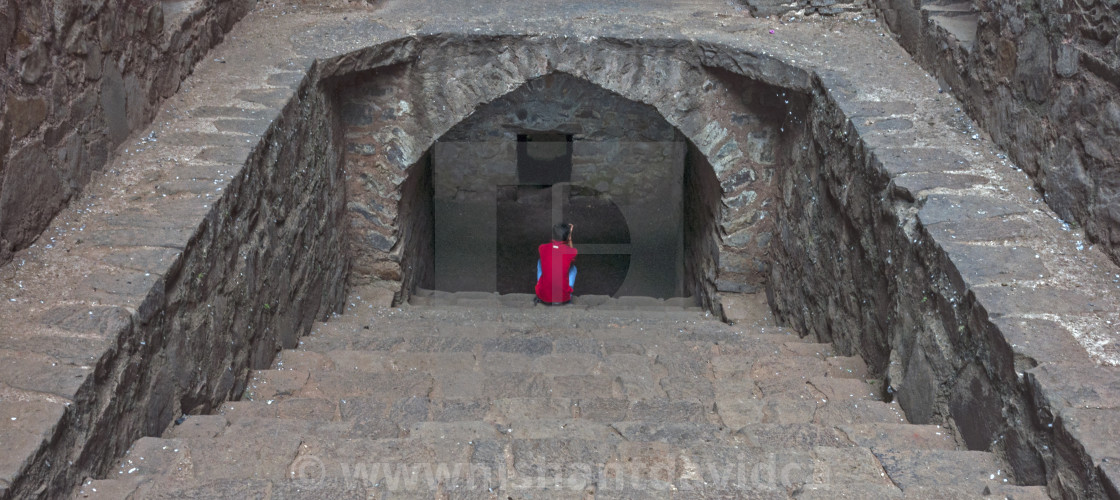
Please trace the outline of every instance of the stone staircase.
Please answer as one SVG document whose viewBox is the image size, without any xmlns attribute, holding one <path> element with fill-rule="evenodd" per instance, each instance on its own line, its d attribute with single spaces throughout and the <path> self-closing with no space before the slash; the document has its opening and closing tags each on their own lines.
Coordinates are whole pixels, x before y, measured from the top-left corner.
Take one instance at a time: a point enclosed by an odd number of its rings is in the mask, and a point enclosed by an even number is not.
<svg viewBox="0 0 1120 500">
<path fill-rule="evenodd" d="M 762 319 L 728 326 L 683 299 L 582 297 L 565 307 L 534 306 L 529 296 L 427 292 L 400 308 L 379 307 L 368 291 L 353 293 L 346 313 L 316 326 L 297 349 L 282 351 L 271 369 L 257 371 L 242 401 L 224 403 L 217 414 L 183 416 L 162 437 L 140 438 L 107 478 L 82 483 L 77 498 L 814 498 L 1047 498 L 1043 487 L 1014 486 L 997 457 L 987 452 L 963 451 L 944 427 L 908 424 L 898 405 L 880 400 L 880 388 L 859 358 L 837 356 L 829 345 L 809 342 Z"/>
</svg>

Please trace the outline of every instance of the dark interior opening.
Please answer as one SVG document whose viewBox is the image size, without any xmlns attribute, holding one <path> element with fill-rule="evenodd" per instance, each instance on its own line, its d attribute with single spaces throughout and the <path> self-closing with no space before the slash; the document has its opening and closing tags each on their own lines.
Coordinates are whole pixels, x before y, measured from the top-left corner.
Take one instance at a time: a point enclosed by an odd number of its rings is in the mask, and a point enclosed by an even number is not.
<svg viewBox="0 0 1120 500">
<path fill-rule="evenodd" d="M 551 225 L 561 222 L 574 223 L 573 241 L 580 253 L 575 262 L 577 269 L 577 289 L 579 295 L 615 295 L 623 284 L 630 266 L 630 254 L 624 253 L 630 242 L 630 230 L 620 209 L 607 195 L 588 188 L 563 183 L 548 187 L 516 185 L 498 187 L 498 203 L 497 292 L 502 293 L 534 293 L 535 270 L 538 259 L 538 245 L 551 240 Z"/>
<path fill-rule="evenodd" d="M 716 259 L 685 263 L 693 254 L 717 255 L 714 225 L 719 209 L 718 183 L 704 183 L 705 188 L 715 185 L 715 194 L 692 195 L 686 186 L 698 184 L 692 172 L 707 169 L 706 175 L 714 179 L 714 172 L 688 140 L 651 106 L 625 98 L 578 78 L 559 73 L 536 79 L 479 109 L 444 133 L 408 172 L 409 181 L 401 191 L 401 211 L 395 217 L 404 241 L 392 252 L 399 256 L 404 299 L 416 287 L 451 292 L 534 293 L 538 246 L 551 240 L 551 225 L 567 221 L 575 224 L 574 243 L 579 250 L 575 295 L 644 296 L 663 298 L 708 295 Z M 685 240 L 694 237 L 707 238 L 705 244 Z M 696 220 L 703 223 L 703 229 L 690 227 Z"/>
<path fill-rule="evenodd" d="M 567 182 L 571 182 L 572 172 L 573 134 L 547 133 L 517 134 L 517 168 L 518 182 L 523 185 L 550 185 Z"/>
</svg>

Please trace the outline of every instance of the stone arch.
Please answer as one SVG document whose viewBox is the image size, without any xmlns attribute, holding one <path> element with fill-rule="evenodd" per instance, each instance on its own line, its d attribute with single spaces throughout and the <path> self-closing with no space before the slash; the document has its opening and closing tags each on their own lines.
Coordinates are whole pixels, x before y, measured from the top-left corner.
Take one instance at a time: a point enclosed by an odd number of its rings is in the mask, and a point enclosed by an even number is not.
<svg viewBox="0 0 1120 500">
<path fill-rule="evenodd" d="M 711 227 L 695 228 L 696 236 L 714 238 L 714 244 L 687 259 L 706 259 L 699 287 L 691 292 L 704 297 L 706 306 L 716 290 L 757 291 L 765 284 L 767 244 L 773 227 L 766 208 L 776 194 L 768 179 L 790 158 L 789 147 L 798 141 L 804 125 L 796 118 L 803 115 L 809 98 L 802 92 L 722 69 L 711 53 L 686 40 L 634 45 L 623 40 L 575 39 L 560 37 L 483 37 L 442 36 L 404 40 L 366 49 L 323 64 L 322 74 L 330 80 L 346 133 L 346 161 L 351 180 L 348 187 L 355 231 L 356 279 L 402 280 L 406 291 L 410 286 L 408 255 L 418 252 L 408 235 L 427 228 L 402 226 L 424 210 L 402 193 L 410 189 L 430 189 L 431 179 L 418 174 L 430 160 L 428 153 L 437 139 L 485 104 L 502 98 L 530 81 L 551 74 L 567 74 L 635 102 L 648 105 L 687 139 L 690 159 L 706 166 L 690 183 L 693 189 L 715 193 L 721 201 L 706 214 L 697 214 Z"/>
</svg>

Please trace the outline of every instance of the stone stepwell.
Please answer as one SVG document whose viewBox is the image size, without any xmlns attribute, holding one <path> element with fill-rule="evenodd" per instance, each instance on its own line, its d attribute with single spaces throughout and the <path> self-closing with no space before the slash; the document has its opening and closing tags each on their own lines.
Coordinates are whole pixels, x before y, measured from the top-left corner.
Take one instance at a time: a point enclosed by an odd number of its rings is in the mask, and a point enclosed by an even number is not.
<svg viewBox="0 0 1120 500">
<path fill-rule="evenodd" d="M 213 439 L 170 448 L 190 455 L 192 465 L 140 483 L 100 483 L 98 490 L 155 497 L 169 478 L 248 473 L 221 460 L 223 442 L 275 481 L 268 495 L 312 496 L 390 487 L 382 478 L 401 477 L 399 464 L 432 464 L 480 464 L 510 496 L 538 496 L 559 471 L 562 493 L 580 497 L 591 483 L 599 496 L 641 497 L 705 486 L 714 497 L 734 484 L 747 485 L 725 496 L 842 495 L 841 485 L 870 479 L 877 460 L 887 493 L 931 497 L 959 486 L 977 497 L 975 476 L 1001 487 L 1008 470 L 1021 485 L 1044 486 L 1053 498 L 1120 498 L 1120 271 L 1092 237 L 1051 210 L 1027 173 L 966 113 L 970 109 L 902 48 L 880 18 L 853 11 L 833 18 L 761 19 L 725 0 L 477 1 L 292 2 L 259 2 L 198 63 L 147 125 L 134 130 L 48 228 L 0 269 L 0 498 L 70 498 L 91 478 L 138 478 L 160 455 L 134 449 L 120 475 L 115 469 L 132 445 L 187 430 L 209 417 Z M 889 460 L 873 445 L 853 470 L 810 446 L 775 448 L 718 404 L 723 376 L 714 369 L 725 345 L 764 346 L 776 331 L 731 330 L 696 311 L 674 311 L 689 318 L 653 318 L 688 304 L 584 297 L 586 308 L 523 311 L 491 296 L 423 294 L 410 306 L 363 320 L 354 311 L 324 327 L 315 322 L 345 309 L 349 290 L 377 282 L 406 303 L 418 288 L 439 288 L 435 244 L 461 236 L 435 226 L 439 205 L 474 189 L 456 180 L 454 198 L 436 196 L 454 174 L 437 146 L 496 132 L 491 117 L 514 117 L 522 126 L 505 131 L 504 158 L 517 160 L 519 135 L 572 135 L 573 184 L 580 184 L 580 161 L 621 149 L 573 128 L 594 123 L 575 107 L 541 120 L 508 107 L 567 90 L 600 96 L 621 111 L 652 108 L 672 129 L 673 148 L 630 144 L 651 154 L 684 152 L 680 207 L 664 213 L 682 222 L 679 295 L 693 295 L 707 312 L 724 315 L 738 294 L 765 290 L 779 324 L 865 362 L 869 375 L 885 380 L 910 423 L 942 425 L 968 450 L 995 453 L 1007 467 L 970 464 L 955 473 Z M 328 393 L 351 384 L 383 397 L 378 428 L 326 431 L 344 424 L 285 419 L 337 438 L 405 439 L 392 454 L 336 446 L 295 428 L 231 423 L 241 405 L 290 414 L 302 402 L 250 387 L 255 371 L 271 367 L 278 351 L 287 369 L 302 339 L 306 352 L 350 320 L 368 340 L 400 334 L 397 350 L 467 344 L 449 369 L 367 376 L 333 360 L 334 385 L 290 389 L 302 398 L 332 397 L 340 423 L 357 396 Z M 534 367 L 535 350 L 495 364 L 506 338 L 541 337 L 550 354 L 563 354 L 573 321 L 602 344 L 596 355 L 636 354 L 657 379 L 645 397 L 665 404 L 631 408 L 626 364 L 604 363 L 605 379 L 582 379 Z M 525 449 L 526 434 L 489 398 L 503 383 L 525 394 L 576 394 L 582 421 L 595 414 L 590 397 L 628 401 L 594 428 L 542 424 L 539 429 L 581 431 L 587 451 L 559 439 Z M 78 172 L 93 164 L 72 151 L 101 151 L 72 132 L 47 151 L 32 139 L 10 146 L 37 168 L 7 167 L 0 209 L 20 205 L 25 190 L 50 184 L 44 169 Z M 800 382 L 788 398 L 814 405 L 777 404 L 766 383 L 748 383 L 753 360 L 740 376 L 757 401 L 735 411 L 773 422 L 830 423 L 839 398 Z M 467 422 L 494 426 L 490 459 L 474 435 L 451 429 L 414 451 L 423 435 L 403 413 L 446 414 L 448 386 L 465 392 L 486 409 L 461 409 Z M 628 456 L 647 469 L 620 470 L 625 443 L 661 441 L 635 433 L 625 422 L 672 423 L 668 409 L 687 392 L 701 410 L 694 419 L 723 431 L 680 435 Z M 72 117 L 100 100 L 108 116 L 122 107 L 115 84 L 85 95 Z M 209 496 L 230 496 L 254 480 L 211 480 Z M 599 252 L 641 249 L 639 226 L 629 240 L 600 241 Z M 938 489 L 912 494 L 915 470 L 942 479 Z M 689 349 L 698 328 L 736 339 Z M 66 113 L 53 113 L 36 137 L 65 131 Z M 688 354 L 706 371 L 692 379 L 671 359 Z M 20 231 L 43 221 L 4 216 L 0 226 Z M 290 472 L 312 478 L 316 467 L 328 474 L 309 491 Z M 858 434 L 825 426 L 820 431 L 859 446 Z M 787 355 L 792 335 L 755 353 Z M 505 181 L 485 193 L 491 205 L 508 198 Z M 654 220 L 656 205 L 620 207 Z M 649 161 L 613 171 L 622 181 Z M 439 445 L 467 442 L 449 458 Z M 612 337 L 634 351 L 606 351 Z M 473 242 L 465 249 L 496 248 L 499 241 Z M 1029 126 L 1016 112 L 999 121 Z M 508 364 L 517 376 L 487 375 Z M 644 141 L 665 127 L 642 127 Z M 875 493 L 853 485 L 852 497 Z M 822 494 L 805 485 L 835 485 Z M 397 365 L 415 362 L 393 351 Z"/>
<path fill-rule="evenodd" d="M 84 482 L 76 498 L 832 498 L 1048 498 L 1042 486 L 1015 486 L 1006 466 L 993 453 L 963 450 L 951 432 L 937 425 L 910 425 L 898 404 L 881 400 L 881 382 L 871 379 L 861 358 L 835 355 L 831 345 L 806 341 L 787 329 L 760 321 L 728 326 L 680 299 L 583 297 L 568 307 L 533 306 L 529 295 L 420 293 L 404 308 L 377 307 L 367 293 L 353 293 L 346 314 L 318 324 L 298 348 L 283 351 L 270 369 L 256 371 L 243 400 L 224 403 L 215 414 L 183 416 L 161 436 L 138 439 L 107 478 Z M 764 298 L 749 306 L 766 308 Z"/>
</svg>

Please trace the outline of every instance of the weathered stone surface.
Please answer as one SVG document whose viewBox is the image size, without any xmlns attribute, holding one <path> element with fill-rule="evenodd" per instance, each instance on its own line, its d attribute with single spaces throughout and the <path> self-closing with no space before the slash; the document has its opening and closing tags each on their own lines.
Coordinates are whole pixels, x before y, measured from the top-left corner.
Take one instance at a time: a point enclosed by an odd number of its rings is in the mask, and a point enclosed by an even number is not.
<svg viewBox="0 0 1120 500">
<path fill-rule="evenodd" d="M 917 172 L 895 177 L 892 182 L 897 188 L 905 190 L 910 193 L 909 199 L 913 201 L 920 192 L 939 188 L 958 190 L 971 188 L 977 186 L 989 184 L 990 182 L 987 178 L 977 175 Z"/>
<path fill-rule="evenodd" d="M 971 33 L 967 44 L 954 41 L 960 30 L 951 29 L 954 17 L 937 16 L 938 4 L 918 5 L 891 0 L 879 0 L 874 3 L 891 13 L 886 20 L 915 59 L 938 78 L 946 89 L 966 103 L 969 114 L 990 132 L 994 141 L 1043 188 L 1053 209 L 1068 220 L 1079 222 L 1094 241 L 1100 241 L 1115 262 L 1118 258 L 1117 242 L 1110 237 L 1118 215 L 1107 209 L 1111 202 L 1095 195 L 1115 175 L 1115 163 L 1103 159 L 1112 155 L 1099 146 L 1096 130 L 1109 121 L 1120 65 L 1115 46 L 1107 43 L 1117 32 L 1117 20 L 1100 1 L 1064 8 L 1049 4 L 1023 5 L 1005 2 L 977 5 L 963 29 Z M 1071 142 L 1064 138 L 1074 131 L 1087 140 Z M 1063 15 L 1064 22 L 1049 23 L 1042 20 Z"/>
<path fill-rule="evenodd" d="M 1080 408 L 1111 409 L 1120 407 L 1120 379 L 1117 379 L 1117 369 L 1109 367 L 1101 367 L 1079 364 L 1042 365 L 1029 371 L 1033 384 L 1037 386 L 1040 403 L 1050 408 L 1051 414 L 1057 416 L 1065 407 Z"/>
<path fill-rule="evenodd" d="M 5 3 L 0 21 L 0 58 L 13 68 L 12 78 L 5 80 L 5 88 L 13 91 L 0 106 L 0 112 L 6 116 L 0 150 L 0 164 L 13 167 L 0 170 L 26 169 L 5 146 L 14 138 L 44 139 L 49 148 L 56 148 L 65 137 L 70 137 L 70 146 L 89 149 L 80 155 L 70 151 L 61 162 L 72 166 L 64 174 L 70 189 L 79 190 L 88 182 L 90 172 L 105 167 L 109 157 L 104 141 L 117 145 L 150 118 L 160 97 L 168 97 L 191 68 L 231 25 L 230 19 L 236 19 L 248 11 L 249 1 L 197 3 L 194 15 L 171 27 L 167 35 L 183 42 L 165 45 L 161 6 L 153 5 L 142 11 L 122 8 L 115 2 L 97 2 L 81 13 L 70 5 L 55 7 L 15 0 Z M 50 194 L 35 205 L 0 207 L 0 220 L 25 220 L 39 226 L 31 232 L 40 233 L 49 219 L 62 208 L 62 201 Z M 36 175 L 34 171 L 22 171 L 0 176 L 1 189 L 25 189 L 6 186 L 9 181 L 20 184 L 19 176 Z M 11 249 L 0 250 L 0 263 L 7 261 L 11 256 Z M 8 241 L 8 247 L 22 248 L 28 241 Z M 36 132 L 42 128 L 47 132 L 42 137 Z M 46 153 L 53 158 L 56 151 Z"/>
<path fill-rule="evenodd" d="M 1018 281 L 1033 281 L 1047 279 L 1051 274 L 1043 264 L 1036 249 L 1024 246 L 997 246 L 954 244 L 946 244 L 942 242 L 942 246 L 964 280 L 966 286 L 971 287 L 990 284 L 1006 285 Z"/>
<path fill-rule="evenodd" d="M 1037 233 L 1039 227 L 1029 222 L 1016 218 L 994 218 L 987 220 L 958 220 L 943 222 L 935 224 L 924 224 L 924 229 L 939 241 L 1015 241 L 1027 238 Z"/>
<path fill-rule="evenodd" d="M 1015 353 L 1015 367 L 1018 372 L 1033 367 L 1040 363 L 1065 363 L 1089 365 L 1091 361 L 1087 353 L 1079 347 L 1069 331 L 1058 323 L 1047 320 L 1010 317 L 993 318 L 993 323 L 998 326 L 1005 340 Z"/>
<path fill-rule="evenodd" d="M 52 163 L 40 145 L 32 145 L 19 150 L 12 155 L 11 162 L 4 170 L 3 186 L 0 190 L 0 239 L 11 249 L 22 249 L 35 240 L 44 225 L 53 217 L 55 211 L 65 197 L 65 190 L 58 172 L 52 167 Z"/>
<path fill-rule="evenodd" d="M 709 52 L 703 61 L 722 61 L 720 67 L 732 68 L 741 63 L 737 73 L 772 82 L 798 79 L 800 90 L 814 95 L 803 96 L 806 109 L 785 110 L 781 106 L 764 110 L 776 116 L 797 116 L 815 129 L 811 135 L 792 125 L 781 133 L 785 145 L 810 145 L 821 150 L 803 154 L 797 147 L 779 150 L 772 165 L 760 150 L 731 162 L 742 142 L 719 132 L 735 123 L 732 117 L 710 129 L 707 114 L 719 114 L 719 109 L 695 107 L 704 101 L 690 96 L 680 99 L 671 95 L 652 97 L 637 94 L 662 87 L 660 77 L 677 75 L 653 70 L 652 84 L 634 84 L 628 69 L 647 68 L 646 63 L 615 67 L 593 58 L 621 49 L 616 45 L 594 45 L 598 43 L 615 43 L 616 38 L 602 37 L 607 42 L 582 42 L 578 37 L 554 43 L 548 39 L 552 60 L 535 53 L 518 53 L 518 49 L 532 49 L 533 43 L 486 42 L 509 47 L 508 51 L 494 52 L 510 60 L 524 61 L 533 70 L 507 79 L 499 78 L 488 93 L 473 101 L 459 99 L 477 90 L 457 89 L 443 78 L 427 84 L 426 90 L 436 87 L 463 93 L 445 100 L 458 102 L 443 124 L 430 125 L 432 134 L 457 121 L 474 108 L 464 102 L 486 102 L 511 88 L 505 85 L 545 71 L 538 65 L 551 60 L 563 65 L 563 70 L 575 73 L 599 71 L 603 74 L 587 78 L 602 83 L 604 88 L 647 102 L 657 102 L 666 121 L 704 140 L 697 144 L 700 155 L 710 155 L 718 160 L 710 173 L 721 172 L 727 176 L 713 180 L 711 186 L 719 190 L 721 180 L 729 180 L 738 161 L 749 157 L 767 166 L 798 165 L 766 175 L 766 169 L 758 169 L 759 179 L 774 179 L 774 186 L 798 186 L 797 191 L 752 214 L 741 209 L 750 206 L 744 195 L 732 221 L 719 221 L 720 213 L 694 216 L 704 224 L 699 231 L 705 243 L 698 245 L 695 255 L 707 254 L 704 264 L 691 271 L 700 284 L 696 291 L 704 291 L 704 283 L 723 283 L 731 287 L 743 279 L 739 276 L 705 274 L 705 269 L 718 270 L 719 234 L 713 231 L 723 222 L 728 227 L 763 221 L 774 224 L 775 231 L 760 231 L 758 235 L 773 235 L 772 247 L 781 254 L 772 274 L 773 293 L 778 294 L 775 304 L 787 320 L 801 321 L 802 333 L 816 334 L 820 339 L 835 338 L 846 352 L 865 351 L 873 370 L 883 372 L 889 357 L 876 349 L 930 353 L 932 376 L 946 381 L 955 368 L 950 360 L 973 353 L 984 357 L 989 331 L 974 324 L 967 324 L 960 318 L 983 322 L 982 313 L 955 312 L 956 304 L 972 305 L 960 300 L 969 291 L 954 289 L 952 281 L 925 265 L 932 261 L 930 240 L 912 228 L 911 208 L 903 204 L 886 206 L 878 189 L 887 184 L 880 171 L 866 172 L 855 170 L 867 160 L 860 155 L 861 138 L 840 136 L 861 130 L 837 126 L 833 119 L 844 119 L 825 93 L 809 83 L 810 72 L 786 66 L 785 60 L 834 57 L 837 67 L 853 64 L 844 71 L 860 73 L 847 79 L 853 97 L 868 92 L 880 82 L 893 82 L 888 91 L 914 91 L 916 95 L 904 95 L 925 116 L 898 118 L 889 128 L 909 122 L 913 133 L 899 134 L 895 130 L 869 129 L 867 140 L 909 141 L 917 137 L 934 142 L 945 140 L 945 134 L 929 133 L 927 117 L 940 119 L 942 108 L 930 112 L 929 83 L 916 71 L 894 62 L 897 51 L 884 50 L 880 59 L 885 72 L 893 72 L 898 81 L 886 79 L 874 68 L 852 65 L 860 60 L 831 49 L 820 56 L 796 54 L 783 47 L 785 35 L 771 37 L 753 35 L 751 30 L 735 31 L 734 38 L 712 25 L 714 39 L 725 40 L 743 37 L 734 43 L 746 45 L 758 43 L 764 56 L 739 50 L 732 55 L 720 55 L 723 46 L 713 42 L 690 44 L 673 27 L 665 31 L 678 38 L 649 44 L 660 49 L 700 48 Z M 134 366 L 121 381 L 145 380 L 137 374 L 146 373 L 142 360 L 167 359 L 174 366 L 153 374 L 152 387 L 176 388 L 151 398 L 141 389 L 132 401 L 149 413 L 144 417 L 129 415 L 134 420 L 150 420 L 125 426 L 131 433 L 142 427 L 150 433 L 182 412 L 205 407 L 236 391 L 248 365 L 263 368 L 277 348 L 294 345 L 299 331 L 309 326 L 310 319 L 326 310 L 346 278 L 346 263 L 326 249 L 339 248 L 345 240 L 330 229 L 346 225 L 338 216 L 340 208 L 329 196 L 318 196 L 344 184 L 338 172 L 330 168 L 337 159 L 336 143 L 306 130 L 330 131 L 328 119 L 311 112 L 324 99 L 311 88 L 299 102 L 286 99 L 301 92 L 282 94 L 263 86 L 240 97 L 278 105 L 289 103 L 289 110 L 277 123 L 280 133 L 252 143 L 266 149 L 236 182 L 221 185 L 235 194 L 198 201 L 201 212 L 176 212 L 180 215 L 193 217 L 189 235 L 196 235 L 195 242 L 185 246 L 182 261 L 169 271 L 152 273 L 168 277 L 168 319 L 143 339 L 166 339 L 174 344 L 149 347 L 131 357 L 105 359 L 103 366 L 116 370 Z M 395 340 L 356 336 L 341 340 L 325 340 L 343 345 L 383 346 L 425 349 L 457 348 L 459 353 L 483 349 L 480 342 L 420 340 L 411 345 L 399 332 Z M 405 160 L 419 159 L 426 136 L 413 143 L 408 132 L 385 141 L 393 147 L 383 149 L 391 162 L 384 168 L 392 175 L 404 175 L 393 166 Z M 376 220 L 387 223 L 395 218 L 413 223 L 414 234 L 425 234 L 422 211 L 398 210 L 396 200 L 391 196 L 377 202 L 382 209 L 368 211 Z M 145 193 L 149 186 L 142 170 L 128 170 L 125 179 L 141 179 L 139 186 L 123 182 L 98 193 L 103 197 L 108 190 L 123 188 L 113 201 L 149 203 L 158 196 Z M 398 61 L 379 48 L 325 63 L 323 67 L 358 69 L 378 68 L 387 61 Z M 680 410 L 685 417 L 705 421 L 715 418 L 707 402 L 681 400 L 672 405 L 647 404 L 646 410 Z M 330 46 L 317 48 L 332 57 L 352 49 L 371 42 L 360 27 L 339 29 L 351 38 L 322 42 Z M 599 35 L 648 32 L 652 16 L 637 16 L 641 23 L 618 22 L 618 27 L 596 27 L 585 40 L 595 41 Z M 209 57 L 199 74 L 213 79 L 215 74 L 232 73 L 235 69 L 216 71 L 209 67 L 237 68 L 239 59 L 212 61 Z M 227 92 L 221 85 L 205 86 L 215 81 L 200 80 L 205 84 L 196 86 L 193 80 L 188 87 L 194 93 L 212 92 L 226 98 L 244 89 L 239 86 Z M 649 346 L 604 341 L 601 352 L 626 352 L 644 354 Z M 698 81 L 683 87 L 705 91 L 733 87 L 735 78 L 718 78 L 711 83 Z M 222 48 L 244 57 L 248 50 L 258 51 L 262 57 L 284 58 L 283 49 L 274 54 L 253 44 Z M 116 419 L 130 410 L 112 407 L 105 409 L 82 408 L 82 414 L 107 415 L 106 420 Z M 395 231 L 382 228 L 383 250 L 390 250 L 399 241 L 406 241 L 405 246 L 419 243 L 391 235 Z M 1014 397 L 1001 386 L 995 394 L 1006 407 L 1022 411 Z M 549 31 L 555 20 L 524 21 L 520 29 Z M 781 31 L 805 34 L 807 44 L 814 42 L 815 30 L 782 25 Z M 955 215 L 948 212 L 951 207 L 940 207 L 943 213 L 927 212 L 930 220 L 943 219 L 947 225 Z M 679 391 L 674 396 L 684 396 L 692 387 L 670 377 L 666 383 Z M 121 31 L 142 32 L 155 25 L 147 20 L 140 24 L 122 25 Z M 151 153 L 139 156 L 135 163 L 153 166 L 164 160 Z M 966 150 L 959 142 L 934 143 L 934 149 L 949 151 Z M 420 193 L 432 184 L 421 176 L 407 176 Z M 104 437 L 115 422 L 96 423 L 91 432 Z M 121 74 L 126 89 L 146 89 L 145 84 Z M 786 417 L 805 416 L 804 407 L 790 403 Z M 123 443 L 114 442 L 102 447 L 98 441 L 97 454 L 120 449 Z M 91 467 L 93 450 L 80 457 L 78 468 Z M 420 39 L 412 37 L 400 45 L 413 47 L 399 52 L 412 54 Z M 280 20 L 270 23 L 270 30 L 296 29 Z M 382 275 L 395 279 L 412 263 L 404 259 L 395 277 L 387 271 Z M 718 206 L 719 195 L 697 205 L 703 208 Z M 50 457 L 55 465 L 64 462 L 57 458 L 73 456 L 60 450 Z M 857 44 L 866 52 L 878 50 L 878 42 Z M 276 192 L 276 185 L 302 189 L 297 196 L 288 191 Z M 425 26 L 427 32 L 455 24 L 445 19 L 442 24 Z M 744 18 L 735 20 L 763 32 L 762 26 Z M 81 442 L 87 435 L 60 437 L 65 442 Z M 785 67 L 780 74 L 759 70 L 772 67 L 766 64 Z M 293 65 L 308 64 L 309 58 L 296 54 Z M 1088 134 L 1084 144 L 1108 144 Z M 1093 153 L 1104 158 L 1108 148 L 1092 146 Z M 996 382 L 1015 379 L 1006 373 L 995 373 Z M 159 228 L 141 227 L 138 219 L 135 231 L 155 232 Z M 132 386 L 106 392 L 134 394 Z M 860 339 L 844 338 L 845 332 L 859 332 Z M 298 162 L 297 158 L 324 158 L 319 162 Z M 279 67 L 287 61 L 270 60 L 269 68 Z M 148 209 L 158 213 L 166 210 L 162 203 Z M 128 111 L 126 98 L 126 113 L 134 122 L 140 114 Z M 687 69 L 700 67 L 694 59 L 688 59 Z M 491 387 L 499 392 L 510 389 L 501 383 Z M 980 297 L 980 303 L 987 311 L 989 297 Z M 334 23 L 338 20 L 330 16 L 316 22 Z M 300 18 L 298 31 L 306 28 L 306 18 Z M 569 49 L 578 56 L 556 56 Z M 701 16 L 696 19 L 715 19 L 718 24 L 720 16 Z M 573 64 L 581 56 L 593 62 Z M 967 326 L 967 335 L 955 330 L 959 326 Z M 237 335 L 232 342 L 225 336 L 228 331 Z M 255 75 L 244 80 L 265 79 L 265 75 Z M 682 371 L 690 367 L 680 364 L 671 367 Z M 691 115 L 678 109 L 691 109 L 700 109 Z M 820 59 L 806 63 L 823 67 Z M 876 40 L 880 37 L 867 36 L 860 41 Z M 183 199 L 190 194 L 185 191 L 175 196 Z M 924 83 L 910 85 L 909 77 Z M 18 279 L 31 271 L 17 271 Z M 153 149 L 160 152 L 172 152 L 179 156 L 182 152 Z M 356 38 L 361 39 L 356 45 L 346 46 Z M 425 90 L 425 82 L 419 81 L 417 87 Z M 798 301 L 791 297 L 796 293 L 803 294 Z M 204 369 L 202 376 L 194 373 L 199 367 Z M 983 366 L 994 373 L 999 367 Z M 494 26 L 487 26 L 487 33 L 495 32 Z M 958 163 L 958 171 L 970 168 Z M 406 250 L 412 257 L 424 255 Z M 844 30 L 859 33 L 862 28 L 848 29 Z M 132 436 L 116 438 L 126 442 Z M 311 171 L 311 178 L 300 175 Z M 395 186 L 384 192 L 395 193 Z M 823 212 L 831 217 L 814 216 Z M 32 257 L 32 268 L 39 262 Z M 1046 300 L 1035 297 L 1030 301 Z"/>
<path fill-rule="evenodd" d="M 131 314 L 123 308 L 110 306 L 79 306 L 72 305 L 55 307 L 45 313 L 41 321 L 46 325 L 78 333 L 97 333 L 103 335 L 110 335 L 117 334 L 131 325 Z"/>
<path fill-rule="evenodd" d="M 923 225 L 929 225 L 952 221 L 980 221 L 986 219 L 1026 213 L 1028 208 L 1016 204 L 989 197 L 970 196 L 930 195 L 918 215 Z"/>
<path fill-rule="evenodd" d="M 1052 286 L 1042 285 L 1035 287 L 1007 287 L 999 285 L 990 285 L 971 289 L 978 299 L 992 317 L 1011 315 L 1021 316 L 1044 311 L 1057 314 L 1075 314 L 1102 311 L 1102 307 L 1094 297 L 1081 291 L 1060 289 Z"/>
<path fill-rule="evenodd" d="M 874 151 L 874 155 L 887 173 L 894 175 L 905 173 L 926 172 L 939 172 L 965 170 L 969 168 L 970 162 L 962 156 L 954 152 L 940 149 L 916 148 L 879 148 Z"/>
<path fill-rule="evenodd" d="M 1120 439 L 1117 439 L 1117 429 L 1120 424 L 1120 413 L 1111 409 L 1073 407 L 1062 409 L 1058 425 L 1060 432 L 1066 433 L 1078 443 L 1082 445 L 1095 466 L 1120 459 Z"/>
<path fill-rule="evenodd" d="M 0 461 L 0 479 L 6 487 L 17 481 L 23 470 L 31 464 L 26 463 L 50 437 L 55 431 L 66 409 L 66 403 L 41 400 L 22 401 L 6 386 L 0 385 L 0 418 L 5 424 L 0 430 L 0 435 L 8 451 Z"/>
<path fill-rule="evenodd" d="M 124 140 L 129 131 L 129 123 L 127 117 L 127 96 L 123 78 L 114 60 L 106 59 L 104 64 L 103 75 L 101 82 L 101 112 L 104 117 L 107 134 L 112 144 L 119 144 Z"/>
<path fill-rule="evenodd" d="M 47 113 L 46 102 L 40 97 L 27 99 L 12 95 L 7 102 L 8 121 L 10 128 L 11 138 L 19 139 L 38 127 L 46 117 Z"/>
</svg>

